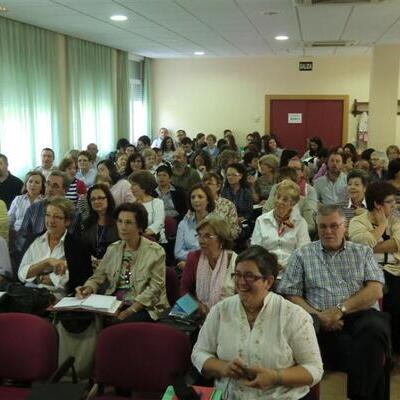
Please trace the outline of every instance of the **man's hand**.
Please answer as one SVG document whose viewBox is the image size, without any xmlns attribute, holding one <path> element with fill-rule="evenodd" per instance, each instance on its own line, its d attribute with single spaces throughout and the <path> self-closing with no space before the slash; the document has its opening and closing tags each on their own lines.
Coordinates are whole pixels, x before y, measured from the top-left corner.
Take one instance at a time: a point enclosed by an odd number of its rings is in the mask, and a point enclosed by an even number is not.
<svg viewBox="0 0 400 400">
<path fill-rule="evenodd" d="M 330 308 L 317 314 L 319 319 L 321 323 L 321 327 L 323 330 L 330 331 L 334 331 L 341 330 L 343 327 L 344 323 L 342 319 L 343 315 L 339 309 L 335 308 Z"/>
<path fill-rule="evenodd" d="M 118 315 L 118 320 L 124 320 L 131 315 L 135 313 L 134 311 L 128 308 L 128 309 L 125 310 L 120 312 Z"/>
</svg>

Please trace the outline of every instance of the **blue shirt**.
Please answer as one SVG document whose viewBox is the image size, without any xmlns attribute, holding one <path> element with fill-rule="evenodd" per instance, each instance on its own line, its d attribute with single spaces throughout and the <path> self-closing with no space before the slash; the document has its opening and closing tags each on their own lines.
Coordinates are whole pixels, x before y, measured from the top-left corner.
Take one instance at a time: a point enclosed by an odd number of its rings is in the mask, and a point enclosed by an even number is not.
<svg viewBox="0 0 400 400">
<path fill-rule="evenodd" d="M 199 249 L 199 244 L 197 236 L 197 222 L 194 213 L 189 216 L 185 216 L 178 226 L 175 245 L 174 251 L 175 257 L 178 261 L 186 260 L 188 253 L 191 251 Z"/>
<path fill-rule="evenodd" d="M 341 172 L 337 179 L 334 182 L 329 179 L 327 175 L 321 177 L 316 180 L 314 184 L 314 187 L 317 193 L 318 199 L 321 203 L 329 205 L 330 204 L 337 204 L 344 203 L 348 200 L 347 191 L 347 177 L 345 173 Z"/>
<path fill-rule="evenodd" d="M 320 240 L 304 246 L 293 253 L 289 261 L 278 287 L 278 292 L 284 295 L 291 295 L 303 297 L 310 305 L 318 310 L 323 310 L 334 307 L 338 304 L 346 300 L 363 288 L 368 281 L 376 281 L 384 284 L 384 274 L 374 258 L 372 251 L 369 247 L 351 242 L 344 242 L 344 247 L 333 254 L 324 249 Z"/>
</svg>

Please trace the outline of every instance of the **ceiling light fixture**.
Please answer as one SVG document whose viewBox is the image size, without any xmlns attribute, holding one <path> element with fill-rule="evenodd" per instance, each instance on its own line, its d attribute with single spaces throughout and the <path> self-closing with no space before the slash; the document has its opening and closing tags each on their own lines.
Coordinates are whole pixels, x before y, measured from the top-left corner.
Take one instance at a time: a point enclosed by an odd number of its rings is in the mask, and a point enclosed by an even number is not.
<svg viewBox="0 0 400 400">
<path fill-rule="evenodd" d="M 202 56 L 206 54 L 205 53 L 204 51 L 198 51 L 194 52 L 194 55 L 198 56 Z"/>
<path fill-rule="evenodd" d="M 288 40 L 290 38 L 286 35 L 277 35 L 276 37 L 275 35 L 275 40 L 282 41 Z"/>
<path fill-rule="evenodd" d="M 124 21 L 125 21 L 129 18 L 127 16 L 123 15 L 112 15 L 110 18 L 111 20 L 119 22 Z"/>
<path fill-rule="evenodd" d="M 9 10 L 5 7 L 1 5 L 0 6 L 0 13 L 4 13 L 8 11 Z"/>
</svg>

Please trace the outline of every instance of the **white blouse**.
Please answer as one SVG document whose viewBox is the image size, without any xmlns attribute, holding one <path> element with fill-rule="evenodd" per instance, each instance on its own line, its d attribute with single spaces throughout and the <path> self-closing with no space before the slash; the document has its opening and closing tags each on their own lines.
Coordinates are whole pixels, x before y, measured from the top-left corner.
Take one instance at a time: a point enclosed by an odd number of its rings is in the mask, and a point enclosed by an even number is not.
<svg viewBox="0 0 400 400">
<path fill-rule="evenodd" d="M 230 362 L 239 357 L 248 365 L 274 369 L 283 369 L 298 365 L 306 369 L 312 376 L 314 385 L 321 380 L 323 372 L 322 361 L 316 336 L 311 317 L 306 311 L 277 294 L 270 292 L 265 298 L 263 306 L 251 330 L 244 310 L 239 295 L 226 298 L 212 307 L 200 332 L 192 353 L 192 361 L 195 367 L 201 372 L 204 364 L 209 358 L 216 357 L 221 360 Z M 238 380 L 227 378 L 216 379 L 216 387 L 224 391 L 227 400 L 281 399 L 290 400 L 300 399 L 310 391 L 308 386 L 297 387 L 275 386 L 263 390 L 246 387 Z"/>
<path fill-rule="evenodd" d="M 15 231 L 18 232 L 22 224 L 25 214 L 27 210 L 32 204 L 27 193 L 15 197 L 11 204 L 8 214 L 10 227 Z M 36 202 L 42 200 L 44 196 L 40 195 L 33 201 Z"/>
<path fill-rule="evenodd" d="M 118 207 L 120 204 L 125 203 L 132 203 L 136 201 L 136 199 L 133 195 L 131 189 L 131 184 L 125 179 L 119 179 L 110 189 L 110 191 L 113 196 L 115 202 L 115 206 Z"/>
<path fill-rule="evenodd" d="M 142 203 L 146 209 L 148 213 L 148 226 L 147 228 L 152 230 L 156 234 L 160 234 L 159 243 L 165 243 L 167 242 L 165 234 L 165 214 L 164 203 L 161 199 L 153 198 L 153 200 L 146 202 Z"/>
<path fill-rule="evenodd" d="M 290 219 L 294 225 L 293 229 L 286 227 L 282 235 L 278 236 L 278 224 L 273 214 L 274 210 L 268 212 L 263 214 L 257 218 L 251 239 L 251 245 L 260 245 L 277 256 L 279 264 L 285 268 L 291 255 L 294 250 L 301 247 L 310 242 L 307 223 L 300 213 L 297 207 L 294 207 Z"/>
</svg>

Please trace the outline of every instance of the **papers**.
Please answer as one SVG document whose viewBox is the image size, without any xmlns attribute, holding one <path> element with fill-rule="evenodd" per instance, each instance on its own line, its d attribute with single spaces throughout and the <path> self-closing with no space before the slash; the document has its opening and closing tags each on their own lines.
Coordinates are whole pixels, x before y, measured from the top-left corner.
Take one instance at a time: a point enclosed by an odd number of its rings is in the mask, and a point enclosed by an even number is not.
<svg viewBox="0 0 400 400">
<path fill-rule="evenodd" d="M 63 309 L 81 309 L 89 311 L 109 313 L 112 314 L 116 313 L 122 302 L 117 300 L 116 297 L 103 295 L 92 294 L 84 299 L 79 299 L 75 297 L 65 297 L 61 300 L 55 305 L 54 304 L 54 309 L 58 310 Z"/>
</svg>

